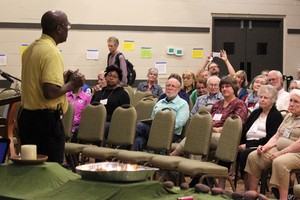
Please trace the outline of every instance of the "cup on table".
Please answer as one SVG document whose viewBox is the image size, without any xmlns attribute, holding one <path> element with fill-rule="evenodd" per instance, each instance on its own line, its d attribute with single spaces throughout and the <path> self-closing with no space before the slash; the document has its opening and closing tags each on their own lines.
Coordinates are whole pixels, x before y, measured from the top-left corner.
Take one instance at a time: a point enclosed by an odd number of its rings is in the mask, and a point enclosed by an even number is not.
<svg viewBox="0 0 300 200">
<path fill-rule="evenodd" d="M 36 160 L 37 158 L 37 149 L 36 145 L 22 145 L 21 148 L 21 159 L 24 160 Z"/>
</svg>

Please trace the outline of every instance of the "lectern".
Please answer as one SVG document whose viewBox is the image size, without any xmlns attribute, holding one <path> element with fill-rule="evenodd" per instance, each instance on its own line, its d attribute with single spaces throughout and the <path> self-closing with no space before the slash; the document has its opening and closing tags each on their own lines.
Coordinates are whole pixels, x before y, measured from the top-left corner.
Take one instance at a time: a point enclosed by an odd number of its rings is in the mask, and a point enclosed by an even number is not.
<svg viewBox="0 0 300 200">
<path fill-rule="evenodd" d="M 16 154 L 14 146 L 13 137 L 13 133 L 14 129 L 16 126 L 15 113 L 17 109 L 17 103 L 20 102 L 21 98 L 21 96 L 18 92 L 16 95 L 12 96 L 7 96 L 4 98 L 0 99 L 0 106 L 7 105 L 9 105 L 6 118 L 0 118 L 0 135 L 4 138 L 6 138 L 10 139 L 10 156 L 15 156 Z"/>
</svg>

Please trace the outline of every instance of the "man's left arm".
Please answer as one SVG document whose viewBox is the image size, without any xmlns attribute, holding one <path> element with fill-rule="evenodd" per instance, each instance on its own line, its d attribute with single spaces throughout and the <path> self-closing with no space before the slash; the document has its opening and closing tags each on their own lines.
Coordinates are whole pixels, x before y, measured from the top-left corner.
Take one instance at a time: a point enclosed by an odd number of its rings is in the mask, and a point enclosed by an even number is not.
<svg viewBox="0 0 300 200">
<path fill-rule="evenodd" d="M 127 85 L 128 82 L 127 77 L 127 67 L 125 57 L 122 55 L 119 56 L 120 66 L 121 71 L 122 69 L 122 74 L 123 76 L 121 82 L 123 86 Z"/>
</svg>

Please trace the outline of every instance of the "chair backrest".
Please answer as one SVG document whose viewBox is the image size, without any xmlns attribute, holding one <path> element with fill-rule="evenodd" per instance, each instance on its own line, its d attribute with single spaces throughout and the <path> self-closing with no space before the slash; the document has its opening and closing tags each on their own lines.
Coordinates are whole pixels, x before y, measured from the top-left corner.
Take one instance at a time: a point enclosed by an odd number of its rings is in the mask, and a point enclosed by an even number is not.
<svg viewBox="0 0 300 200">
<path fill-rule="evenodd" d="M 169 108 L 165 108 L 161 110 L 160 110 L 155 114 L 151 127 L 149 137 L 147 144 L 147 148 L 151 150 L 159 151 L 163 151 L 165 150 L 168 154 L 171 147 L 171 143 L 172 143 L 175 125 L 176 117 L 175 113 L 170 109 Z"/>
<path fill-rule="evenodd" d="M 209 112 L 210 114 L 212 106 L 210 103 L 210 105 L 206 105 L 200 106 L 199 111 L 198 109 L 198 113 L 205 111 Z"/>
<path fill-rule="evenodd" d="M 194 115 L 192 117 L 186 131 L 186 139 L 184 147 L 184 154 L 190 154 L 201 155 L 205 157 L 205 159 L 208 154 L 210 145 L 212 129 L 213 127 L 213 122 L 212 117 L 210 113 L 206 111 L 202 111 L 204 112 L 197 113 Z"/>
<path fill-rule="evenodd" d="M 5 99 L 11 97 L 12 97 L 20 95 L 20 92 L 13 88 L 5 88 L 0 91 L 0 99 Z M 7 104 L 8 105 L 4 105 L 0 106 L 0 115 L 4 117 L 4 118 L 8 117 L 6 116 L 8 109 L 9 105 Z"/>
<path fill-rule="evenodd" d="M 132 148 L 134 142 L 136 129 L 137 114 L 135 109 L 133 106 L 129 105 L 125 105 L 118 107 L 113 113 L 111 120 L 110 125 L 108 136 L 106 143 L 109 145 L 115 146 L 119 145 L 128 146 Z"/>
<path fill-rule="evenodd" d="M 104 137 L 104 132 L 107 115 L 105 106 L 101 104 L 88 104 L 84 109 L 81 116 L 78 132 L 78 139 L 80 143 L 80 141 L 93 142 L 98 142 L 98 141 L 102 142 Z"/>
<path fill-rule="evenodd" d="M 283 118 L 285 118 L 285 116 L 290 112 L 287 110 L 280 110 L 280 112 Z"/>
<path fill-rule="evenodd" d="M 240 117 L 236 115 L 233 116 L 229 117 L 228 117 L 225 122 L 223 126 L 222 132 L 220 137 L 216 152 L 216 158 L 223 161 L 229 162 L 233 162 L 235 161 L 238 150 L 238 148 L 240 141 L 242 130 L 242 122 Z"/>
<path fill-rule="evenodd" d="M 124 87 L 125 91 L 128 93 L 130 100 L 131 103 L 134 93 L 134 92 L 133 88 L 129 85 L 125 86 Z"/>
<path fill-rule="evenodd" d="M 152 110 L 153 112 L 153 107 L 154 107 L 156 103 L 154 99 L 152 98 L 144 98 L 138 102 L 135 107 L 137 114 L 137 119 L 138 121 L 143 119 L 147 119 L 151 118 Z"/>
<path fill-rule="evenodd" d="M 147 91 L 144 92 L 140 91 L 136 91 L 133 96 L 132 99 L 132 101 L 130 102 L 133 107 L 135 107 L 138 102 L 145 97 L 151 95 L 151 92 Z"/>
<path fill-rule="evenodd" d="M 64 128 L 65 134 L 67 139 L 71 137 L 72 128 L 74 119 L 74 107 L 72 103 L 69 103 L 68 106 L 68 108 L 66 112 L 63 117 L 62 121 Z"/>
</svg>

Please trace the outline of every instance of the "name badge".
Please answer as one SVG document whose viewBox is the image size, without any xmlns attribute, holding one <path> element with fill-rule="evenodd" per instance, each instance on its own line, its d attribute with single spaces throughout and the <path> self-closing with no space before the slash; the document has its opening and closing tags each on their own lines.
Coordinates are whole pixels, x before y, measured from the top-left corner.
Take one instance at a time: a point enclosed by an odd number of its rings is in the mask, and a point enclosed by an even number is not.
<svg viewBox="0 0 300 200">
<path fill-rule="evenodd" d="M 290 137 L 291 131 L 287 129 L 285 129 L 283 135 L 283 137 L 288 138 Z"/>
<path fill-rule="evenodd" d="M 100 103 L 103 105 L 106 105 L 108 100 L 109 99 L 103 99 L 101 101 L 100 99 Z"/>
<path fill-rule="evenodd" d="M 213 120 L 221 120 L 222 116 L 222 114 L 215 114 L 213 118 Z"/>
</svg>

